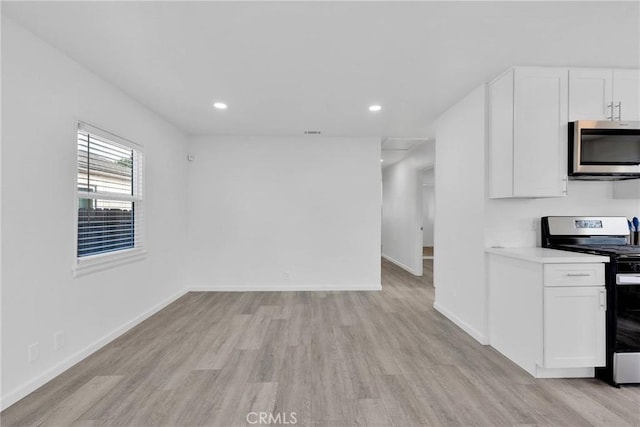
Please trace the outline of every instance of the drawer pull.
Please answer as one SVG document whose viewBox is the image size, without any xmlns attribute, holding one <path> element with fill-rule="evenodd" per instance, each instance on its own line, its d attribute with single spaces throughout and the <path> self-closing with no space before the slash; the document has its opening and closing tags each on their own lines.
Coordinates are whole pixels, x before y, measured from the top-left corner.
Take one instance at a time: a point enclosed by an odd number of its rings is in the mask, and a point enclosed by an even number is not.
<svg viewBox="0 0 640 427">
<path fill-rule="evenodd" d="M 589 277 L 592 275 L 588 273 L 567 273 L 566 276 L 569 277 Z"/>
</svg>

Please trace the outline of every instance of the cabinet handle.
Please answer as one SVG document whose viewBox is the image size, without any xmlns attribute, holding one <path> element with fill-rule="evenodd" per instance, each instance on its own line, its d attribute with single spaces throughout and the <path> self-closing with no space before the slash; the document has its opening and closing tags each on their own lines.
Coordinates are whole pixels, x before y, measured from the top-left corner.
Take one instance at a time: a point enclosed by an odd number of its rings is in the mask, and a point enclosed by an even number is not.
<svg viewBox="0 0 640 427">
<path fill-rule="evenodd" d="M 606 310 L 606 295 L 605 290 L 603 290 L 599 292 L 599 299 L 600 307 Z"/>
<path fill-rule="evenodd" d="M 589 277 L 592 275 L 588 273 L 567 273 L 566 276 L 569 277 Z"/>
<path fill-rule="evenodd" d="M 618 116 L 614 120 L 620 121 L 621 119 L 621 101 L 619 101 L 617 105 L 614 106 L 617 108 L 618 108 Z"/>
<path fill-rule="evenodd" d="M 612 101 L 611 103 L 607 105 L 607 108 L 609 109 L 610 115 L 606 119 L 614 121 L 613 112 L 614 105 Z"/>
</svg>

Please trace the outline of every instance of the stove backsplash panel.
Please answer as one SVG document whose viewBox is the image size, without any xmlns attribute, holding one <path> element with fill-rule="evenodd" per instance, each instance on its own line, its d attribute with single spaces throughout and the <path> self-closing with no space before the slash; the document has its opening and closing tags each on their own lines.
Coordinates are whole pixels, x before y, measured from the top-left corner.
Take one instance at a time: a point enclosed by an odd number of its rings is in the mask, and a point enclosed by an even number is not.
<svg viewBox="0 0 640 427">
<path fill-rule="evenodd" d="M 625 216 L 629 218 L 636 216 L 640 217 L 640 199 L 613 199 L 613 183 L 602 181 L 568 181 L 568 196 L 561 198 L 527 199 L 487 199 L 485 215 L 485 239 L 487 247 L 495 246 L 514 247 L 540 246 L 540 217 L 545 216 L 583 216 Z M 469 227 L 474 225 L 471 217 Z"/>
</svg>

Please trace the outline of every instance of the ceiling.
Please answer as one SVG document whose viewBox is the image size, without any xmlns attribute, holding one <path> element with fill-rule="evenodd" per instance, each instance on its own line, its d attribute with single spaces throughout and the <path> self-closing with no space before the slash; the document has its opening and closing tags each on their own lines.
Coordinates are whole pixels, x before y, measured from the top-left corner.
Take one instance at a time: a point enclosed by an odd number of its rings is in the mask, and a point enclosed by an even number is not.
<svg viewBox="0 0 640 427">
<path fill-rule="evenodd" d="M 306 130 L 321 130 L 323 135 L 401 137 L 434 137 L 434 119 L 473 88 L 495 76 L 510 65 L 550 65 L 639 67 L 640 19 L 638 2 L 369 2 L 81 2 L 2 2 L 3 13 L 190 134 L 301 135 Z M 212 108 L 213 101 L 224 101 L 230 107 L 222 112 Z M 380 112 L 368 112 L 368 106 L 375 103 L 383 106 Z"/>
</svg>

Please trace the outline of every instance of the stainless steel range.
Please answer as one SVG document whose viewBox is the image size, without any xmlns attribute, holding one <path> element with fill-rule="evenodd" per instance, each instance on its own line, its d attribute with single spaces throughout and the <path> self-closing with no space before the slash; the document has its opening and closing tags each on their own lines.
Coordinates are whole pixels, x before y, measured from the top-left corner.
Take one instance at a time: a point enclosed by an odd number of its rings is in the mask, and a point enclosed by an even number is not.
<svg viewBox="0 0 640 427">
<path fill-rule="evenodd" d="M 614 385 L 633 383 L 640 383 L 640 246 L 629 245 L 629 227 L 626 217 L 543 217 L 541 222 L 542 242 L 543 247 L 608 256 L 610 260 L 606 267 L 607 311 L 607 345 L 606 368 L 596 368 L 596 376 Z"/>
</svg>

